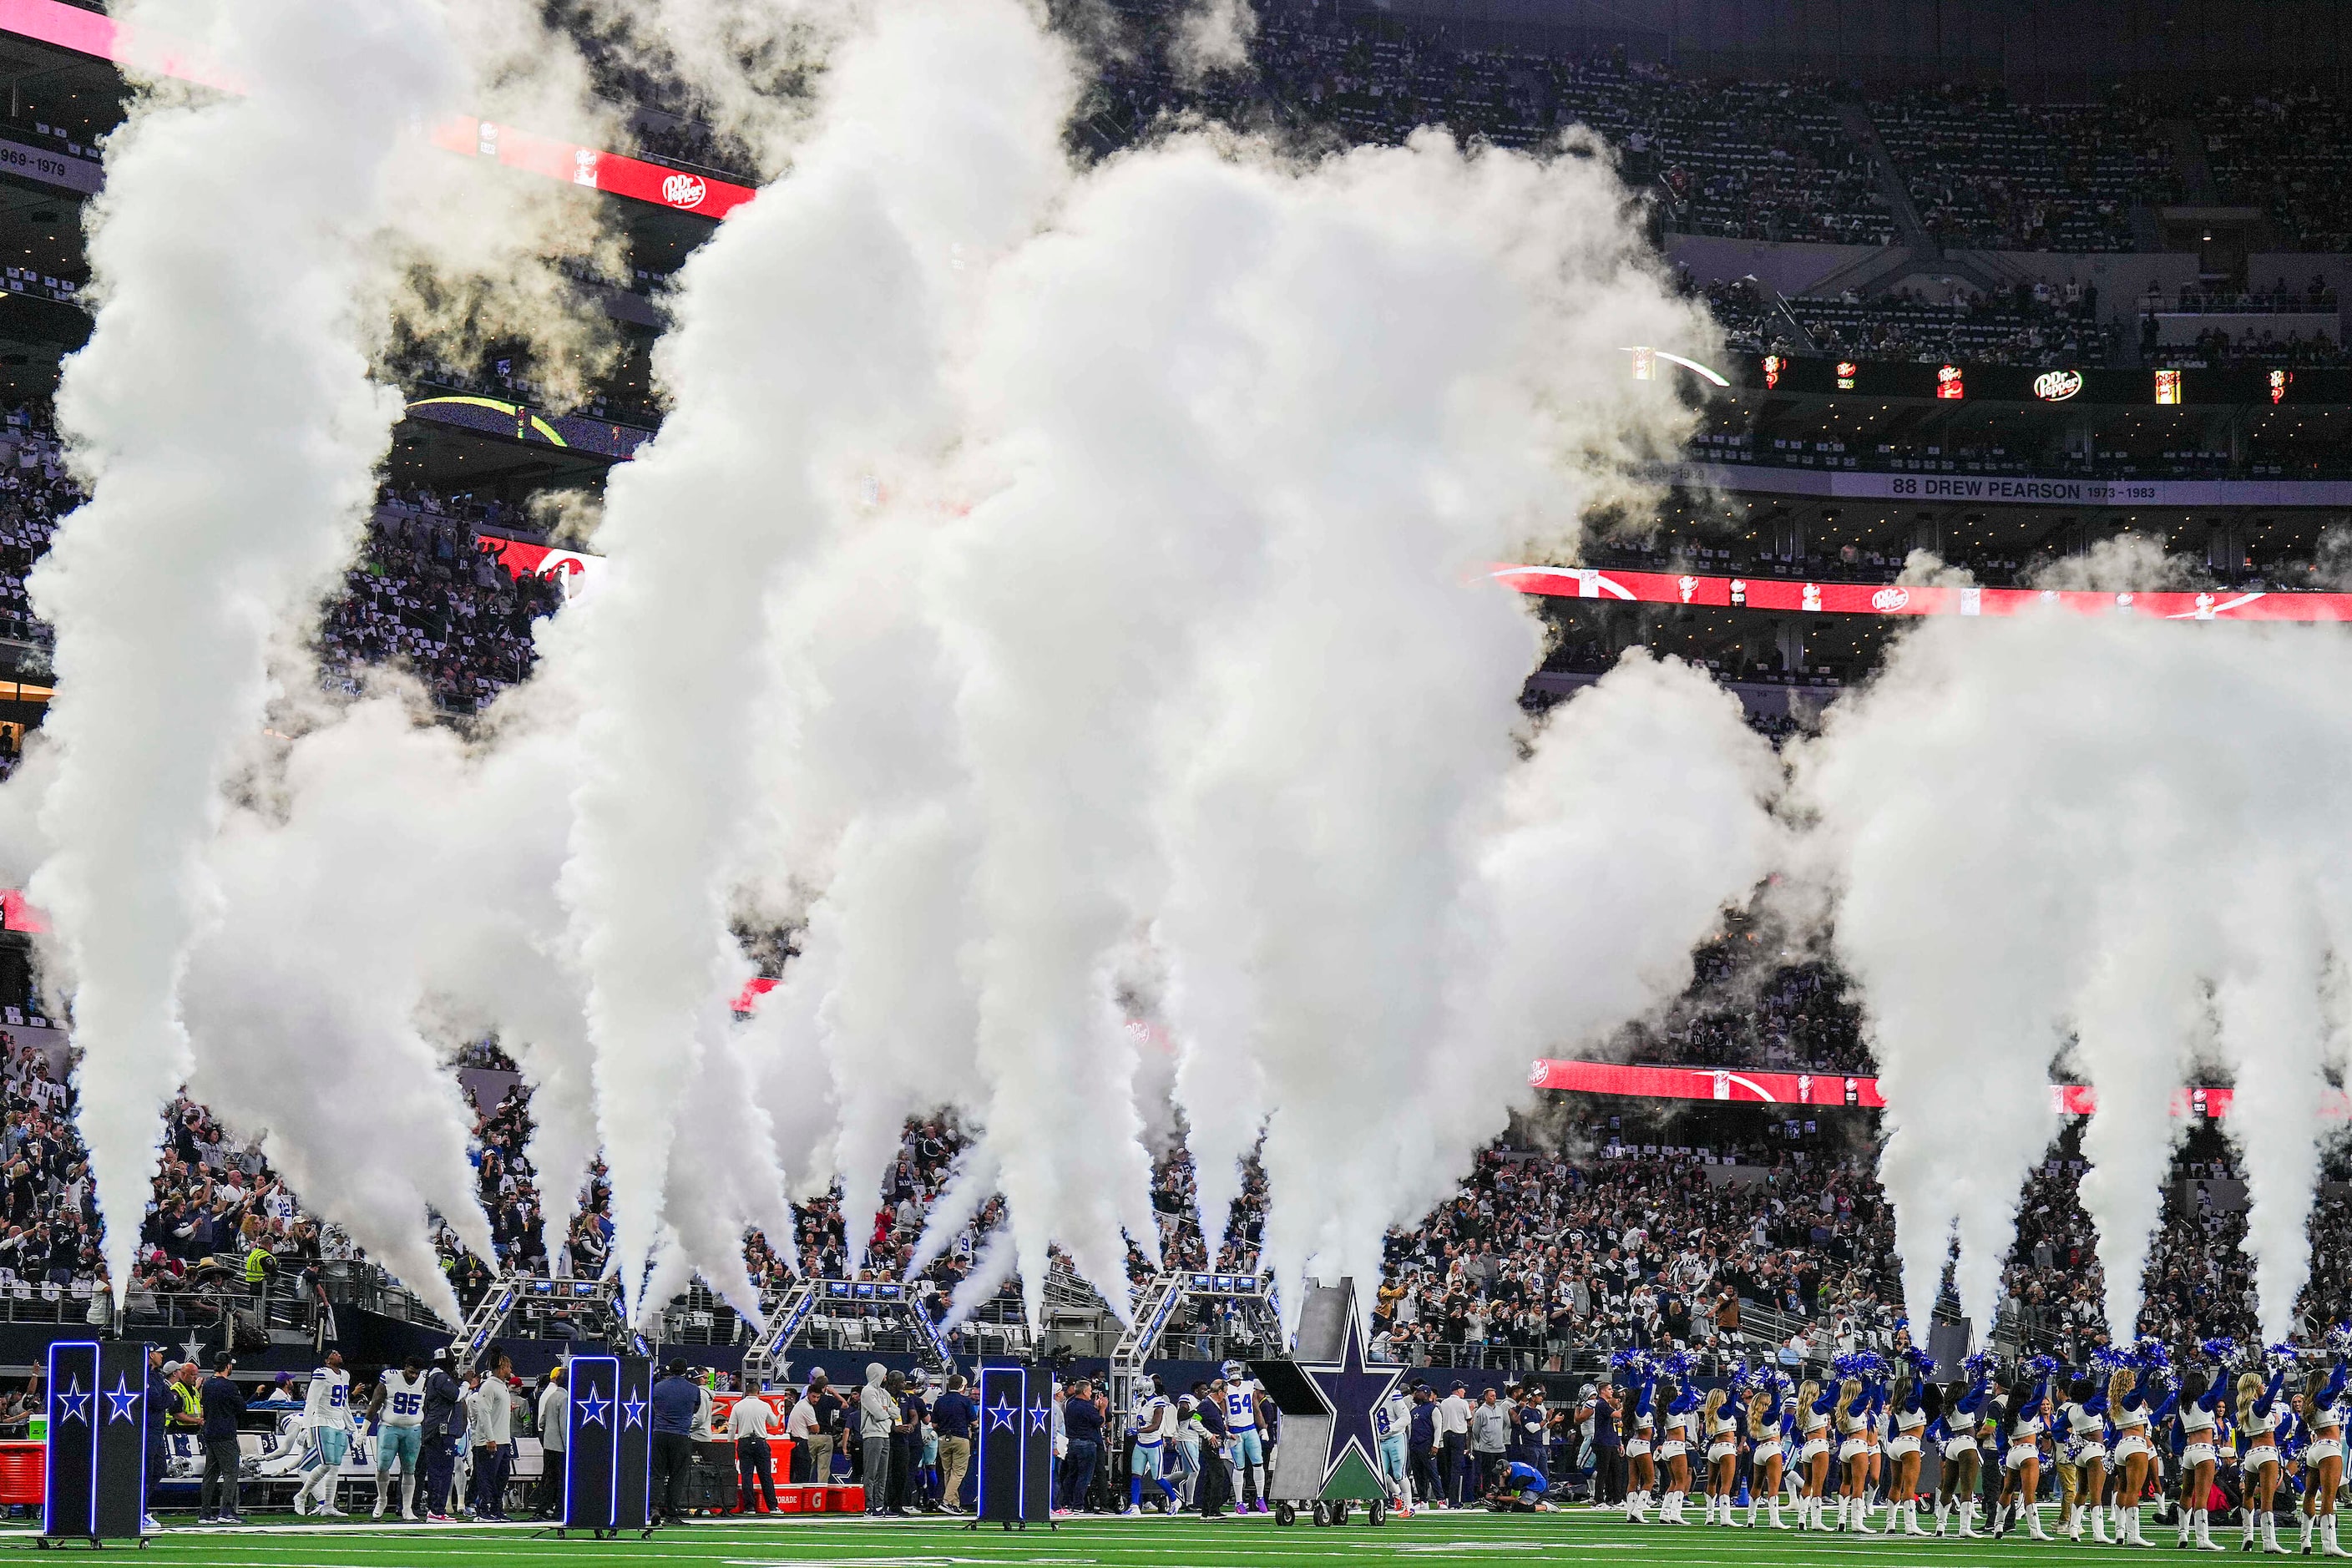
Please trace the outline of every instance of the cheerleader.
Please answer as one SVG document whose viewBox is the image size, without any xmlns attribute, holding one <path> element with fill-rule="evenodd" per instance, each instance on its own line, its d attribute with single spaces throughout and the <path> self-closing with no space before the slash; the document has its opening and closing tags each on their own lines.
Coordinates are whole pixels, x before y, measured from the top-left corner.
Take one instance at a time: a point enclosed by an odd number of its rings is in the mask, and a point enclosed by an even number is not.
<svg viewBox="0 0 2352 1568">
<path fill-rule="evenodd" d="M 1829 1428 L 1831 1413 L 1839 1402 L 1839 1390 L 1833 1385 L 1825 1389 L 1810 1379 L 1800 1387 L 1796 1412 L 1801 1439 L 1799 1454 L 1800 1473 L 1798 1513 L 1800 1529 L 1823 1530 L 1822 1512 L 1830 1465 Z"/>
<path fill-rule="evenodd" d="M 2324 1382 L 2315 1371 L 2307 1384 L 2306 1419 L 2312 1436 L 2304 1453 L 2308 1512 L 2304 1526 L 2303 1552 L 2311 1554 L 2314 1522 L 2322 1554 L 2352 1557 L 2352 1552 L 2338 1546 L 2336 1531 L 2336 1501 L 2344 1468 L 2344 1434 L 2347 1415 L 2344 1401 L 2347 1374 L 2347 1361 L 2339 1357 Z"/>
<path fill-rule="evenodd" d="M 2073 1384 L 2068 1402 L 2059 1410 L 2059 1436 L 2067 1465 L 2061 1468 L 2062 1495 L 2061 1528 L 2070 1541 L 2081 1542 L 2084 1511 L 2090 1513 L 2095 1542 L 2108 1544 L 2101 1505 L 2107 1455 L 2104 1431 L 2108 1395 L 2092 1378 L 2083 1377 Z"/>
<path fill-rule="evenodd" d="M 1630 1522 L 1648 1523 L 1646 1512 L 1656 1474 L 1652 1451 L 1654 1423 L 1653 1408 L 1656 1387 L 1656 1378 L 1643 1369 L 1636 1373 L 1637 1384 L 1631 1428 L 1623 1447 L 1630 1488 L 1625 1507 Z"/>
<path fill-rule="evenodd" d="M 1950 1402 L 1946 1412 L 1937 1415 L 1927 1429 L 1927 1441 L 1937 1443 L 1942 1460 L 1938 1480 L 1935 1535 L 1944 1536 L 1948 1517 L 1957 1508 L 1959 1536 L 1975 1538 L 1971 1517 L 1975 1505 L 1981 1458 L 1975 1429 L 1990 1387 L 1988 1373 L 1979 1369 L 1971 1384 Z"/>
<path fill-rule="evenodd" d="M 1685 1381 L 1681 1386 L 1670 1381 L 1662 1385 L 1671 1392 L 1665 1403 L 1663 1438 L 1656 1447 L 1656 1460 L 1665 1470 L 1664 1492 L 1658 1520 L 1661 1524 L 1685 1523 L 1682 1511 L 1689 1479 L 1689 1449 L 1695 1438 L 1698 1399 L 1696 1389 Z"/>
<path fill-rule="evenodd" d="M 1766 1386 L 1748 1398 L 1747 1411 L 1750 1448 L 1750 1486 L 1746 1525 L 1753 1527 L 1759 1501 L 1769 1508 L 1769 1524 L 1775 1529 L 1788 1528 L 1781 1517 L 1780 1493 L 1785 1458 L 1784 1447 L 1793 1416 L 1785 1407 L 1780 1378 L 1768 1372 Z"/>
<path fill-rule="evenodd" d="M 1733 1505 L 1738 1460 L 1738 1422 L 1731 1413 L 1730 1395 L 1723 1389 L 1709 1391 L 1702 1406 L 1699 1428 L 1706 1439 L 1706 1523 L 1733 1525 Z"/>
<path fill-rule="evenodd" d="M 1914 1352 L 1909 1355 L 1913 1375 L 1897 1386 L 1888 1420 L 1890 1434 L 1885 1441 L 1885 1461 L 1892 1467 L 1886 1494 L 1890 1500 L 1889 1534 L 1894 1532 L 1899 1516 L 1904 1534 L 1926 1537 L 1928 1533 L 1917 1522 L 1917 1484 L 1922 1463 L 1923 1435 L 1929 1419 L 1924 1398 L 1933 1361 Z"/>
<path fill-rule="evenodd" d="M 2158 1383 L 2155 1367 L 2161 1363 L 2161 1347 L 2147 1342 L 2140 1367 L 2120 1367 L 2111 1375 L 2106 1391 L 2107 1414 L 2114 1428 L 2108 1467 L 2116 1486 L 2116 1540 L 2136 1546 L 2153 1547 L 2144 1535 L 2141 1505 L 2157 1456 L 2149 1436 L 2151 1415 L 2147 1393 Z"/>
<path fill-rule="evenodd" d="M 1842 1473 L 1837 1524 L 1838 1529 L 1869 1532 L 1865 1518 L 1869 1429 L 1872 1414 L 1873 1388 L 1861 1378 L 1849 1375 L 1841 1385 L 1834 1413 L 1840 1441 L 1837 1457 Z"/>
<path fill-rule="evenodd" d="M 2051 1539 L 2042 1528 L 2036 1501 L 2042 1458 L 2040 1440 L 2048 1425 L 2050 1368 L 2046 1361 L 2037 1361 L 2041 1372 L 2037 1381 L 2009 1414 L 2003 1445 L 2003 1479 L 2000 1500 L 1997 1504 L 1993 1533 L 1996 1538 L 2005 1535 L 2009 1521 L 2021 1517 L 2031 1538 L 2046 1542 Z"/>
<path fill-rule="evenodd" d="M 2259 1372 L 2249 1370 L 2241 1374 L 2236 1383 L 2238 1427 L 2244 1448 L 2241 1459 L 2242 1515 L 2242 1551 L 2254 1551 L 2258 1517 L 2263 1552 L 2284 1554 L 2285 1550 L 2277 1543 L 2272 1510 L 2280 1479 L 2279 1451 L 2275 1435 L 2277 1422 L 2276 1403 L 2284 1385 L 2284 1372 L 2282 1366 L 2266 1383 Z"/>
<path fill-rule="evenodd" d="M 2159 1406 L 2159 1413 L 2173 1415 L 2181 1482 L 2177 1547 L 2186 1549 L 2193 1545 L 2205 1552 L 2224 1550 L 2210 1537 L 2210 1507 L 2218 1456 L 2216 1435 L 2219 1414 L 2228 1394 L 2227 1380 L 2194 1368 L 2184 1374 L 2180 1387 Z"/>
</svg>

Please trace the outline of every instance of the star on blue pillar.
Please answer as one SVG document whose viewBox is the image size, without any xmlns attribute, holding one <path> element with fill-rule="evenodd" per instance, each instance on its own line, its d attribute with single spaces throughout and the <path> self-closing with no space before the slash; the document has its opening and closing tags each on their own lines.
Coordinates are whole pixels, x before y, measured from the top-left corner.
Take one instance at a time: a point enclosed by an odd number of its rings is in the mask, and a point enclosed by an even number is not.
<svg viewBox="0 0 2352 1568">
<path fill-rule="evenodd" d="M 91 1394 L 79 1390 L 78 1379 L 70 1381 L 66 1388 L 55 1395 L 60 1413 L 59 1422 L 88 1422 Z"/>
<path fill-rule="evenodd" d="M 622 1406 L 625 1417 L 624 1426 L 635 1426 L 644 1423 L 647 1404 L 646 1400 L 641 1398 L 625 1401 Z"/>
<path fill-rule="evenodd" d="M 117 1390 L 107 1392 L 106 1396 L 110 1405 L 107 1418 L 110 1425 L 116 1420 L 133 1422 L 137 1420 L 136 1410 L 144 1392 L 130 1390 L 127 1384 L 127 1377 L 119 1373 Z"/>
<path fill-rule="evenodd" d="M 601 1425 L 604 1423 L 605 1414 L 612 1403 L 608 1398 L 588 1397 L 579 1401 L 583 1423 L 586 1425 Z"/>
<path fill-rule="evenodd" d="M 1020 1413 L 1020 1407 L 1013 1406 L 1001 1393 L 997 1405 L 989 1407 L 987 1412 L 991 1429 L 1015 1430 L 1016 1419 Z"/>
<path fill-rule="evenodd" d="M 1349 1311 L 1340 1361 L 1329 1366 L 1301 1365 L 1303 1371 L 1332 1410 L 1333 1417 L 1324 1470 L 1327 1480 L 1351 1447 L 1355 1447 L 1376 1475 L 1380 1469 L 1378 1439 L 1371 1419 L 1403 1373 L 1402 1366 L 1368 1367 L 1364 1359 L 1360 1329 L 1354 1312 Z"/>
</svg>

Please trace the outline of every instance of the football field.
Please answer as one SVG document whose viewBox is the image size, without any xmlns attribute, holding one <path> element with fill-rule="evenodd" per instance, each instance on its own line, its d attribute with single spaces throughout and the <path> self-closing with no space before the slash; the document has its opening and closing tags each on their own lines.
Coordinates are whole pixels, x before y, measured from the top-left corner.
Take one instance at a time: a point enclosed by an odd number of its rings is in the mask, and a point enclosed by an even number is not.
<svg viewBox="0 0 2352 1568">
<path fill-rule="evenodd" d="M 536 1536 L 521 1527 L 378 1527 L 362 1523 L 166 1530 L 139 1557 L 157 1564 L 218 1564 L 227 1568 L 406 1568 L 413 1564 L 473 1568 L 504 1563 L 612 1568 L 635 1562 L 670 1568 L 955 1568 L 967 1564 L 1037 1564 L 1044 1568 L 1304 1568 L 1507 1563 L 1580 1564 L 1614 1568 L 1638 1562 L 1696 1568 L 1724 1563 L 1951 1568 L 2081 1557 L 2086 1549 L 2023 1540 L 1969 1541 L 1696 1527 L 1636 1526 L 1576 1510 L 1546 1517 L 1437 1512 L 1371 1528 L 1357 1518 L 1339 1528 L 1276 1527 L 1264 1519 L 1223 1521 L 1087 1519 L 1008 1533 L 994 1526 L 969 1531 L 954 1521 L 834 1521 L 690 1524 L 656 1532 L 653 1539 Z M 0 1534 L 0 1551 L 32 1552 L 29 1535 Z M 2148 1531 L 2168 1552 L 2170 1530 Z"/>
</svg>

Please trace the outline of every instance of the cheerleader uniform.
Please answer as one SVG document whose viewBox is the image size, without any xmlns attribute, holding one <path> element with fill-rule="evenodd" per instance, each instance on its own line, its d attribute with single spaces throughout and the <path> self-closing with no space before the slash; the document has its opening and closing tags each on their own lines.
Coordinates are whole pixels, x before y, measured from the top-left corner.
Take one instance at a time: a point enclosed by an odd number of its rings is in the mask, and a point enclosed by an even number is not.
<svg viewBox="0 0 2352 1568">
<path fill-rule="evenodd" d="M 1781 1395 L 1777 1381 L 1768 1385 L 1769 1400 L 1763 1415 L 1753 1418 L 1749 1495 L 1745 1525 L 1753 1528 L 1759 1508 L 1769 1503 L 1770 1525 L 1775 1528 L 1786 1528 L 1780 1517 L 1778 1490 L 1768 1500 L 1761 1493 L 1762 1465 L 1776 1450 L 1782 1454 L 1784 1477 L 1788 1468 L 1786 1453 Z"/>
<path fill-rule="evenodd" d="M 1644 1377 L 1639 1384 L 1631 1430 L 1623 1445 L 1623 1455 L 1629 1465 L 1633 1458 L 1650 1455 L 1654 1424 L 1653 1415 L 1655 1379 Z M 1625 1506 L 1630 1521 L 1647 1523 L 1646 1511 L 1650 1494 L 1646 1489 L 1629 1493 Z"/>
<path fill-rule="evenodd" d="M 1927 1420 L 1922 1406 L 1922 1383 L 1915 1377 L 1903 1403 L 1892 1413 L 1888 1424 L 1892 1432 L 1884 1447 L 1888 1466 L 1897 1467 L 1902 1459 L 1920 1453 Z M 1904 1534 L 1924 1536 L 1929 1534 L 1917 1522 L 1917 1500 L 1915 1495 L 1903 1499 L 1895 1505 L 1901 1512 Z M 1890 1518 L 1890 1533 L 1895 1521 Z"/>
<path fill-rule="evenodd" d="M 2344 1402 L 2347 1373 L 2347 1362 L 2338 1359 L 2319 1395 L 2312 1420 L 2315 1434 L 2304 1450 L 2307 1486 L 2317 1486 L 2317 1468 L 2324 1459 L 2344 1458 L 2343 1432 L 2352 1412 Z M 2352 1556 L 2337 1544 L 2336 1515 L 2332 1512 L 2317 1517 L 2316 1524 L 2322 1554 L 2335 1556 Z M 2305 1516 L 2303 1549 L 2308 1553 L 2311 1544 L 2312 1517 Z"/>
<path fill-rule="evenodd" d="M 1707 1447 L 1706 1451 L 1709 1483 L 1713 1479 L 1713 1467 L 1725 1458 L 1737 1459 L 1738 1449 L 1737 1418 L 1725 1413 L 1733 1408 L 1727 1400 L 1707 1422 Z M 1733 1525 L 1731 1497 L 1727 1495 L 1718 1500 L 1709 1490 L 1706 1502 L 1707 1511 L 1706 1522 Z"/>
<path fill-rule="evenodd" d="M 2090 1399 L 2062 1405 L 2059 1414 L 2060 1434 L 2067 1461 L 2079 1468 L 2095 1461 L 2104 1463 L 2107 1457 L 2104 1415 L 2106 1401 L 2105 1390 L 2099 1390 Z M 2092 1498 L 2087 1506 L 2092 1517 L 2094 1539 L 2098 1544 L 2108 1544 L 2099 1499 Z M 2078 1542 L 2082 1539 L 2082 1516 L 2085 1506 L 2078 1500 L 2074 1514 L 2063 1523 L 2068 1539 Z"/>
<path fill-rule="evenodd" d="M 1798 1454 L 1799 1468 L 1809 1466 L 1813 1458 L 1829 1452 L 1828 1426 L 1831 1413 L 1836 1406 L 1839 1390 L 1834 1386 L 1827 1388 L 1813 1405 L 1801 1407 L 1797 1413 L 1800 1444 Z M 1800 1500 L 1800 1528 L 1815 1530 L 1824 1529 L 1822 1514 L 1825 1499 L 1819 1497 Z"/>
<path fill-rule="evenodd" d="M 1982 1407 L 1989 1390 L 1988 1379 L 1979 1375 L 1953 1405 L 1948 1414 L 1939 1415 L 1927 1430 L 1927 1441 L 1936 1444 L 1945 1464 L 1956 1463 L 1964 1454 L 1978 1452 L 1975 1416 Z M 1939 1500 L 1936 1505 L 1937 1536 L 1944 1535 L 1949 1510 L 1957 1504 L 1959 1514 L 1959 1534 L 1964 1537 L 1975 1537 L 1971 1518 L 1976 1500 L 1974 1495 L 1956 1495 L 1950 1503 Z"/>
<path fill-rule="evenodd" d="M 2277 1436 L 2278 1417 L 2273 1406 L 2284 1387 L 2284 1371 L 2276 1371 L 2251 1407 L 2250 1416 L 2242 1424 L 2241 1486 L 2251 1495 L 2255 1473 L 2264 1462 L 2276 1462 L 2279 1458 Z M 2263 1510 L 2259 1521 L 2263 1551 L 2273 1554 L 2284 1552 L 2275 1540 L 2274 1515 Z M 2250 1550 L 2255 1539 L 2257 1523 L 2252 1507 L 2242 1506 L 2242 1549 Z"/>
<path fill-rule="evenodd" d="M 2115 1430 L 2109 1448 L 2109 1466 L 2119 1477 L 2127 1459 L 2145 1455 L 2153 1462 L 2156 1453 L 2148 1434 L 2151 1419 L 2144 1390 L 2137 1384 L 2124 1398 L 2119 1408 L 2111 1412 Z M 2142 1534 L 2142 1519 L 2138 1497 L 2125 1499 L 2118 1493 L 2114 1521 L 2116 1540 L 2138 1546 L 2152 1546 Z"/>
<path fill-rule="evenodd" d="M 1874 1384 L 1865 1381 L 1852 1404 L 1835 1408 L 1835 1415 L 1841 1438 L 1835 1457 L 1842 1482 L 1843 1466 L 1869 1452 L 1874 1394 Z M 1841 1492 L 1838 1504 L 1837 1520 L 1838 1529 L 1869 1532 L 1866 1518 L 1867 1498 L 1848 1498 Z"/>
<path fill-rule="evenodd" d="M 2004 1471 L 2017 1471 L 2030 1460 L 2038 1460 L 2041 1453 L 2039 1440 L 2046 1426 L 2040 1411 L 2048 1393 L 2048 1378 L 2042 1378 L 2011 1415 L 2002 1448 Z M 2050 1540 L 2040 1525 L 2038 1507 L 2032 1498 L 2023 1498 L 2016 1506 L 2027 1525 L 2028 1534 L 2035 1540 Z M 2002 1528 L 1997 1521 L 1995 1534 L 2002 1534 Z"/>
<path fill-rule="evenodd" d="M 1656 1461 L 1661 1467 L 1673 1458 L 1686 1456 L 1694 1439 L 1698 1399 L 1696 1390 L 1686 1383 L 1666 1409 L 1663 1437 L 1656 1449 Z M 1664 1493 L 1659 1517 L 1660 1523 L 1684 1523 L 1682 1512 L 1685 1491 L 1671 1490 Z"/>
<path fill-rule="evenodd" d="M 2228 1397 L 2228 1380 L 2218 1378 L 2204 1394 L 2179 1405 L 2178 1393 L 2168 1397 L 2161 1410 L 2170 1410 L 2177 1405 L 2173 1419 L 2177 1442 L 2176 1459 L 2184 1475 L 2201 1463 L 2216 1463 L 2219 1455 L 2216 1445 L 2217 1413 Z M 2201 1506 L 2183 1511 L 2177 1545 L 2209 1551 L 2224 1550 L 2210 1537 L 2210 1510 Z"/>
</svg>

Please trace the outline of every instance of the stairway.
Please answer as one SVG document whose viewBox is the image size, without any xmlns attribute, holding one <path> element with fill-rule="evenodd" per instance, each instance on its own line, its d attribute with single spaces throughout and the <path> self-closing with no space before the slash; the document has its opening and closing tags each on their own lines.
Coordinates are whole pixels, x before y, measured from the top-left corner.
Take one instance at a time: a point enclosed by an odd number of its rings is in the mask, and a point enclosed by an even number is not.
<svg viewBox="0 0 2352 1568">
<path fill-rule="evenodd" d="M 459 1367 L 474 1364 L 487 1352 L 520 1296 L 522 1284 L 521 1277 L 510 1273 L 499 1276 L 467 1315 L 453 1343 L 453 1362 Z"/>
<path fill-rule="evenodd" d="M 746 1354 L 742 1365 L 743 1386 L 751 1387 L 772 1376 L 791 1342 L 813 1311 L 818 1297 L 813 1281 L 801 1280 L 794 1283 L 770 1317 L 767 1325 Z"/>
</svg>

